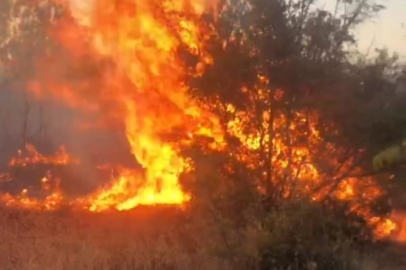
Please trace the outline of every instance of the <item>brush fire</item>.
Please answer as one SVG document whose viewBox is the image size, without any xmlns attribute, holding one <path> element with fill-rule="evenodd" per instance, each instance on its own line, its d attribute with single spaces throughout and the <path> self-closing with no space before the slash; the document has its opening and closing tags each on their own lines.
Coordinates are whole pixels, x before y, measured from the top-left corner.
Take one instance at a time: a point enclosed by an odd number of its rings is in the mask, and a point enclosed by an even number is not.
<svg viewBox="0 0 406 270">
<path fill-rule="evenodd" d="M 292 116 L 262 114 L 262 130 L 269 130 L 269 119 L 273 117 L 272 129 L 278 132 L 264 134 L 246 128 L 256 112 L 241 111 L 229 103 L 223 111 L 230 117 L 226 124 L 212 111 L 190 96 L 186 77 L 191 76 L 199 77 L 216 61 L 207 49 L 207 41 L 216 36 L 216 29 L 201 18 L 206 14 L 212 14 L 214 21 L 222 11 L 217 0 L 159 0 L 155 1 L 133 0 L 112 1 L 108 0 L 93 0 L 85 7 L 62 1 L 72 13 L 49 29 L 50 36 L 61 45 L 60 54 L 45 54 L 37 61 L 35 78 L 29 82 L 28 92 L 36 99 L 66 106 L 96 120 L 90 122 L 80 119 L 75 119 L 81 124 L 70 127 L 74 129 L 114 130 L 124 137 L 135 166 L 104 163 L 96 164 L 94 169 L 110 171 L 109 181 L 88 194 L 74 198 L 65 195 L 60 183 L 70 180 L 61 178 L 53 173 L 52 168 L 81 165 L 81 157 L 72 157 L 67 146 L 62 146 L 53 154 L 47 155 L 39 152 L 33 144 L 28 144 L 9 159 L 9 170 L 0 174 L 0 182 L 19 181 L 13 178 L 16 170 L 23 170 L 40 166 L 49 168 L 37 181 L 42 187 L 41 196 L 36 196 L 31 187 L 25 187 L 15 194 L 3 193 L 0 199 L 5 206 L 43 211 L 50 211 L 66 206 L 93 212 L 101 212 L 111 210 L 126 211 L 142 205 L 173 205 L 182 206 L 188 203 L 192 195 L 183 190 L 179 180 L 180 174 L 193 170 L 193 162 L 182 156 L 181 149 L 194 143 L 202 137 L 209 138 L 204 146 L 211 151 L 229 153 L 252 169 L 258 168 L 264 161 L 258 160 L 260 148 L 272 146 L 271 166 L 288 180 L 281 196 L 285 198 L 310 195 L 314 201 L 320 201 L 329 196 L 351 205 L 351 211 L 363 217 L 375 230 L 376 237 L 380 239 L 386 238 L 403 229 L 399 240 L 404 240 L 404 219 L 398 216 L 384 218 L 374 215 L 367 206 L 384 195 L 373 177 L 365 177 L 361 180 L 355 177 L 344 177 L 345 172 L 354 165 L 354 161 L 339 162 L 344 149 L 339 149 L 332 143 L 326 144 L 317 124 L 320 116 L 317 112 L 297 111 Z M 269 80 L 258 73 L 258 82 L 248 99 L 278 100 L 283 94 L 283 89 L 271 95 L 264 88 Z M 326 181 L 324 172 L 320 170 L 317 161 L 320 157 L 326 159 L 331 167 L 339 167 L 337 179 L 341 177 L 342 181 Z M 198 59 L 195 70 L 186 67 L 179 50 L 183 50 Z M 231 151 L 226 138 L 231 136 L 240 142 L 240 151 Z M 326 157 L 317 156 L 313 149 L 318 149 L 325 144 Z M 280 177 L 268 177 L 270 182 L 282 181 Z M 289 144 L 283 136 L 286 132 L 290 135 Z M 302 144 L 296 143 L 305 137 L 307 142 Z M 224 41 L 224 47 L 233 40 Z"/>
</svg>

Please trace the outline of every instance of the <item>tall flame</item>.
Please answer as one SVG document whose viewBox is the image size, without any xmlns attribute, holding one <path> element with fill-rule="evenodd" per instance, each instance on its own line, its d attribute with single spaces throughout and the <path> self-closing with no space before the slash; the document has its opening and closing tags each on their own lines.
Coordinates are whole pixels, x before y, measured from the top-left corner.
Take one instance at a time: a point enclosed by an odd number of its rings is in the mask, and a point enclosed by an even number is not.
<svg viewBox="0 0 406 270">
<path fill-rule="evenodd" d="M 177 179 L 185 166 L 184 160 L 179 156 L 176 146 L 179 142 L 187 142 L 190 138 L 190 134 L 210 136 L 218 143 L 222 143 L 222 133 L 217 119 L 209 113 L 199 108 L 195 101 L 189 98 L 186 87 L 183 82 L 187 71 L 178 52 L 183 47 L 206 63 L 209 58 L 204 52 L 203 40 L 210 29 L 198 23 L 202 14 L 210 9 L 214 10 L 216 2 L 204 0 L 163 1 L 125 0 L 118 1 L 104 0 L 95 0 L 83 10 L 77 9 L 74 17 L 80 19 L 79 23 L 73 20 L 66 20 L 59 26 L 55 35 L 69 55 L 69 59 L 51 58 L 44 62 L 40 63 L 43 73 L 37 74 L 39 79 L 31 84 L 31 90 L 40 97 L 46 97 L 50 94 L 71 106 L 89 112 L 95 112 L 102 116 L 104 121 L 119 123 L 126 135 L 132 154 L 146 172 L 142 173 L 129 169 L 121 170 L 121 175 L 115 178 L 110 186 L 85 199 L 92 211 L 100 211 L 109 208 L 124 210 L 132 208 L 140 204 L 154 204 L 159 203 L 180 204 L 189 198 L 182 191 Z M 165 138 L 176 131 L 177 138 Z"/>
</svg>

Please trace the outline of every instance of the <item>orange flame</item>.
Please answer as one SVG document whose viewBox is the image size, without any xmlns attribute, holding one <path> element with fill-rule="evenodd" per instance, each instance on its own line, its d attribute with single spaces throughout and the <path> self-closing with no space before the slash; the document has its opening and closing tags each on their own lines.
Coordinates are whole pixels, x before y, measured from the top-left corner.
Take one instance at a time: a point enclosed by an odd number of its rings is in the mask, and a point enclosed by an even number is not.
<svg viewBox="0 0 406 270">
<path fill-rule="evenodd" d="M 61 206 L 63 199 L 62 193 L 59 186 L 59 179 L 55 179 L 55 180 L 51 182 L 52 176 L 49 172 L 46 176 L 41 179 L 42 189 L 49 194 L 43 199 L 37 199 L 29 196 L 29 189 L 23 189 L 18 196 L 13 196 L 7 193 L 2 195 L 0 198 L 3 203 L 7 206 L 22 208 L 26 209 L 47 210 L 53 210 Z"/>
<path fill-rule="evenodd" d="M 45 156 L 39 153 L 33 145 L 27 144 L 25 149 L 25 153 L 21 150 L 18 151 L 18 156 L 10 160 L 9 165 L 11 167 L 24 167 L 30 164 L 33 165 L 39 164 L 50 165 L 50 164 L 55 165 L 65 165 L 75 163 L 79 163 L 79 160 L 71 158 L 67 152 L 64 146 L 61 146 L 59 150 L 55 155 L 51 156 Z"/>
<path fill-rule="evenodd" d="M 100 113 L 104 122 L 113 121 L 122 125 L 132 153 L 139 164 L 143 167 L 144 173 L 128 169 L 121 170 L 121 175 L 113 179 L 111 184 L 86 198 L 80 199 L 92 211 L 101 211 L 111 207 L 120 210 L 129 209 L 141 204 L 180 204 L 188 200 L 188 195 L 184 194 L 178 182 L 178 176 L 185 168 L 185 163 L 178 153 L 178 144 L 187 144 L 196 134 L 214 138 L 213 148 L 223 142 L 222 132 L 218 120 L 210 113 L 201 109 L 196 102 L 190 99 L 184 81 L 187 71 L 177 52 L 183 47 L 206 63 L 211 59 L 204 51 L 204 37 L 211 30 L 198 22 L 204 12 L 215 9 L 216 1 L 198 0 L 170 0 L 158 1 L 124 0 L 118 1 L 96 0 L 84 10 L 76 9 L 75 18 L 80 18 L 79 24 L 73 20 L 66 20 L 59 26 L 55 36 L 70 56 L 69 60 L 60 58 L 41 61 L 37 80 L 31 83 L 31 91 L 41 98 L 52 96 L 75 108 Z M 176 130 L 177 138 L 166 138 Z M 40 156 L 35 157 L 39 160 L 43 160 Z"/>
</svg>

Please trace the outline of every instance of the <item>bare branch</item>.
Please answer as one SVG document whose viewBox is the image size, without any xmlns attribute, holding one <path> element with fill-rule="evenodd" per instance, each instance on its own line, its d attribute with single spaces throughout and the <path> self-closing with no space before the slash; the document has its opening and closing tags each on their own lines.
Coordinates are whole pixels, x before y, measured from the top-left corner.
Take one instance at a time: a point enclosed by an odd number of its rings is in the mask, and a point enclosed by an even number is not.
<svg viewBox="0 0 406 270">
<path fill-rule="evenodd" d="M 24 106 L 23 118 L 22 129 L 21 137 L 22 141 L 22 148 L 23 146 L 24 148 L 28 141 L 28 129 L 29 117 L 31 109 L 31 105 L 27 97 L 25 97 Z"/>
</svg>

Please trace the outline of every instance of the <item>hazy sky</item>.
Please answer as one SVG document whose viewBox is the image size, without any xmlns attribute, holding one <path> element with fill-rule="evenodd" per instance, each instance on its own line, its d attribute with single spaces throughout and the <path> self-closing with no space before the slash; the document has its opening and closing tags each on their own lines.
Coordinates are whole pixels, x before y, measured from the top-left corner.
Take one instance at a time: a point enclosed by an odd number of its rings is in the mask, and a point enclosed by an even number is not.
<svg viewBox="0 0 406 270">
<path fill-rule="evenodd" d="M 361 26 L 357 29 L 357 37 L 359 41 L 359 49 L 362 51 L 367 51 L 372 41 L 374 41 L 373 48 L 386 46 L 392 51 L 398 52 L 402 57 L 402 59 L 406 60 L 406 26 L 402 29 L 402 23 L 406 24 L 406 0 L 379 0 L 379 3 L 387 7 L 371 22 L 369 22 Z M 325 7 L 327 9 L 334 9 L 334 7 L 336 0 L 318 0 L 318 4 Z"/>
</svg>

